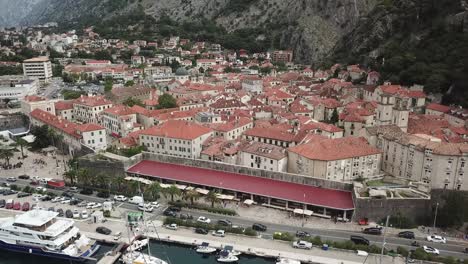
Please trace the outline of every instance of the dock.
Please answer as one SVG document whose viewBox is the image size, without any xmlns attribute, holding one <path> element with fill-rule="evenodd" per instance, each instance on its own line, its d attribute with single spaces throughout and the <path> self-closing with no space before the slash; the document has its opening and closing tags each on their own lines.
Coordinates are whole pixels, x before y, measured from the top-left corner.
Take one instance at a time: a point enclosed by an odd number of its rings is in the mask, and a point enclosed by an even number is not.
<svg viewBox="0 0 468 264">
<path fill-rule="evenodd" d="M 82 232 L 88 237 L 97 241 L 109 244 L 115 244 L 116 246 L 113 250 L 108 252 L 99 260 L 98 260 L 97 264 L 112 264 L 116 262 L 121 256 L 121 252 L 123 248 L 123 247 L 127 245 L 128 244 L 121 240 L 114 240 L 113 236 L 109 235 L 105 235 L 91 232 Z"/>
</svg>

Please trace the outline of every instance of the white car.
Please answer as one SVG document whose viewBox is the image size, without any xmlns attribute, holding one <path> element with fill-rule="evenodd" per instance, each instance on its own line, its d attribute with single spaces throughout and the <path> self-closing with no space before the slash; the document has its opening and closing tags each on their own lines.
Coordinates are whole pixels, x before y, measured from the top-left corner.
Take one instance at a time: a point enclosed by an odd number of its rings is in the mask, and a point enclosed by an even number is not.
<svg viewBox="0 0 468 264">
<path fill-rule="evenodd" d="M 122 232 L 118 231 L 120 232 L 115 233 L 114 236 L 114 240 L 119 240 L 122 236 Z"/>
<path fill-rule="evenodd" d="M 38 186 L 40 187 L 36 187 L 36 191 L 40 191 L 45 192 L 48 190 L 44 187 Z"/>
<path fill-rule="evenodd" d="M 152 202 L 149 204 L 155 208 L 159 208 L 160 206 L 160 204 L 156 201 Z"/>
<path fill-rule="evenodd" d="M 312 243 L 305 241 L 300 240 L 298 241 L 293 242 L 293 246 L 294 248 L 305 249 L 311 249 L 313 245 L 312 244 Z"/>
<path fill-rule="evenodd" d="M 81 218 L 83 219 L 87 219 L 89 216 L 88 212 L 85 210 L 81 212 Z"/>
<path fill-rule="evenodd" d="M 102 204 L 93 202 L 91 202 L 86 205 L 86 209 L 92 209 L 99 208 L 103 205 Z"/>
<path fill-rule="evenodd" d="M 423 246 L 423 250 L 427 253 L 432 254 L 439 255 L 439 253 L 440 253 L 438 249 L 428 246 Z"/>
<path fill-rule="evenodd" d="M 87 202 L 85 201 L 80 202 L 77 206 L 80 207 L 86 207 L 87 206 Z"/>
<path fill-rule="evenodd" d="M 173 223 L 174 224 L 168 224 L 164 226 L 168 229 L 174 230 L 177 230 L 178 228 L 177 224 Z"/>
<path fill-rule="evenodd" d="M 151 212 L 155 209 L 149 204 L 139 204 L 138 207 L 138 209 L 144 212 Z"/>
<path fill-rule="evenodd" d="M 220 237 L 224 237 L 225 235 L 225 231 L 223 230 L 215 230 L 217 231 L 213 231 L 212 234 L 214 236 Z"/>
<path fill-rule="evenodd" d="M 127 199 L 128 198 L 122 195 L 116 195 L 115 197 L 114 195 L 114 200 L 117 201 L 125 202 Z"/>
<path fill-rule="evenodd" d="M 75 209 L 73 212 L 73 218 L 80 218 L 80 212 L 79 211 Z"/>
<path fill-rule="evenodd" d="M 446 241 L 446 238 L 442 237 L 443 236 L 433 235 L 429 235 L 431 236 L 427 236 L 427 241 L 438 243 L 444 243 L 445 245 Z"/>
<path fill-rule="evenodd" d="M 196 220 L 199 222 L 208 224 L 212 222 L 211 221 L 209 218 L 202 216 L 201 216 Z"/>
<path fill-rule="evenodd" d="M 368 256 L 368 252 L 361 250 L 357 250 L 356 252 L 358 256 L 362 256 L 367 257 Z"/>
<path fill-rule="evenodd" d="M 61 202 L 63 197 L 56 197 L 52 199 L 51 202 L 54 203 Z"/>
<path fill-rule="evenodd" d="M 65 199 L 60 202 L 62 204 L 70 204 L 71 200 L 69 199 Z"/>
</svg>

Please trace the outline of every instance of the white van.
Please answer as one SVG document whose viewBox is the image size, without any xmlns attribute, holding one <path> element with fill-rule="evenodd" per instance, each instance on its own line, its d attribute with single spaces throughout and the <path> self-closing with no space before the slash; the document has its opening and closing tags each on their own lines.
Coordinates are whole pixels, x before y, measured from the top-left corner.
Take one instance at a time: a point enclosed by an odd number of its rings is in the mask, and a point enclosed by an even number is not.
<svg viewBox="0 0 468 264">
<path fill-rule="evenodd" d="M 139 196 L 134 196 L 128 200 L 129 202 L 130 203 L 135 204 L 139 204 L 143 203 L 144 199 L 143 201 L 143 197 Z"/>
</svg>

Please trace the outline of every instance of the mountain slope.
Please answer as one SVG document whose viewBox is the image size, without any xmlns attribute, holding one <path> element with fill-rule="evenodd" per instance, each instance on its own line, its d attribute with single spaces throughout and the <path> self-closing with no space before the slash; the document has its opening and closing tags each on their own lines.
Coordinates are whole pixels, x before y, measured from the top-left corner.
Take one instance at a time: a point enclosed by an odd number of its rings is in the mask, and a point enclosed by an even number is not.
<svg viewBox="0 0 468 264">
<path fill-rule="evenodd" d="M 45 2 L 45 0 L 0 0 L 0 27 L 4 27 L 13 26 L 21 24 L 24 20 L 26 16 L 30 14 L 34 7 L 42 2 Z"/>
<path fill-rule="evenodd" d="M 101 21 L 122 15 L 129 15 L 141 9 L 148 15 L 158 18 L 164 15 L 179 23 L 203 19 L 214 21 L 229 32 L 246 29 L 256 29 L 258 39 L 268 38 L 274 47 L 281 48 L 292 48 L 295 52 L 296 61 L 309 62 L 318 60 L 328 54 L 342 36 L 352 30 L 362 17 L 372 10 L 378 0 L 218 0 L 41 0 L 45 2 L 32 11 L 24 23 L 32 23 L 54 21 L 71 25 L 78 21 Z"/>
</svg>

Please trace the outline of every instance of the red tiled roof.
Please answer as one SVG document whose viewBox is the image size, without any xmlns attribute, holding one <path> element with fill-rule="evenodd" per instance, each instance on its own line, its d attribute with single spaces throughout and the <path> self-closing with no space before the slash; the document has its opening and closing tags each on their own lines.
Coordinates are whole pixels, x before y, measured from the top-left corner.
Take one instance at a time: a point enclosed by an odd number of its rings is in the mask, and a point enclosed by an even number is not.
<svg viewBox="0 0 468 264">
<path fill-rule="evenodd" d="M 24 101 L 31 102 L 45 101 L 46 99 L 44 97 L 33 95 L 28 96 L 24 97 Z"/>
<path fill-rule="evenodd" d="M 104 96 L 81 96 L 81 97 L 74 100 L 73 103 L 76 104 L 90 106 L 92 107 L 97 106 L 110 105 L 113 103 L 112 102 L 104 98 Z"/>
<path fill-rule="evenodd" d="M 367 141 L 363 138 L 351 137 L 344 137 L 346 138 L 330 139 L 315 141 L 311 141 L 308 143 L 288 148 L 289 151 L 305 157 L 312 160 L 321 160 L 326 161 L 347 159 L 357 157 L 380 154 L 380 150 L 369 145 Z"/>
<path fill-rule="evenodd" d="M 84 124 L 78 125 L 76 126 L 76 130 L 80 131 L 81 132 L 87 132 L 99 130 L 104 130 L 105 128 L 97 124 L 91 123 L 86 123 L 88 124 Z"/>
<path fill-rule="evenodd" d="M 73 101 L 60 101 L 55 103 L 55 109 L 58 110 L 68 110 L 73 109 Z"/>
<path fill-rule="evenodd" d="M 271 139 L 284 141 L 287 142 L 294 142 L 295 138 L 295 135 L 285 130 L 283 130 L 276 128 L 265 129 L 260 127 L 255 127 L 251 129 L 244 132 L 245 137 L 246 136 L 251 136 L 255 137 Z"/>
<path fill-rule="evenodd" d="M 192 140 L 211 132 L 211 129 L 197 124 L 196 123 L 178 120 L 169 120 L 158 126 L 154 126 L 150 128 L 141 131 L 140 134 L 143 135 L 149 135 L 163 137 L 178 139 L 188 140 Z"/>
<path fill-rule="evenodd" d="M 123 116 L 135 114 L 137 113 L 131 108 L 127 106 L 123 105 L 117 105 L 102 111 L 105 113 L 111 114 L 117 116 Z"/>
<path fill-rule="evenodd" d="M 163 163 L 155 161 L 143 160 L 128 169 L 127 172 L 132 173 L 138 173 L 142 175 L 180 182 L 241 192 L 301 203 L 305 203 L 317 206 L 342 210 L 352 210 L 354 207 L 351 192 L 339 190 L 328 189 L 312 186 L 246 175 L 219 171 L 173 164 Z"/>
<path fill-rule="evenodd" d="M 450 111 L 451 108 L 448 106 L 435 103 L 431 103 L 427 105 L 426 109 L 430 109 L 431 110 L 440 112 L 445 113 L 451 112 Z"/>
</svg>

